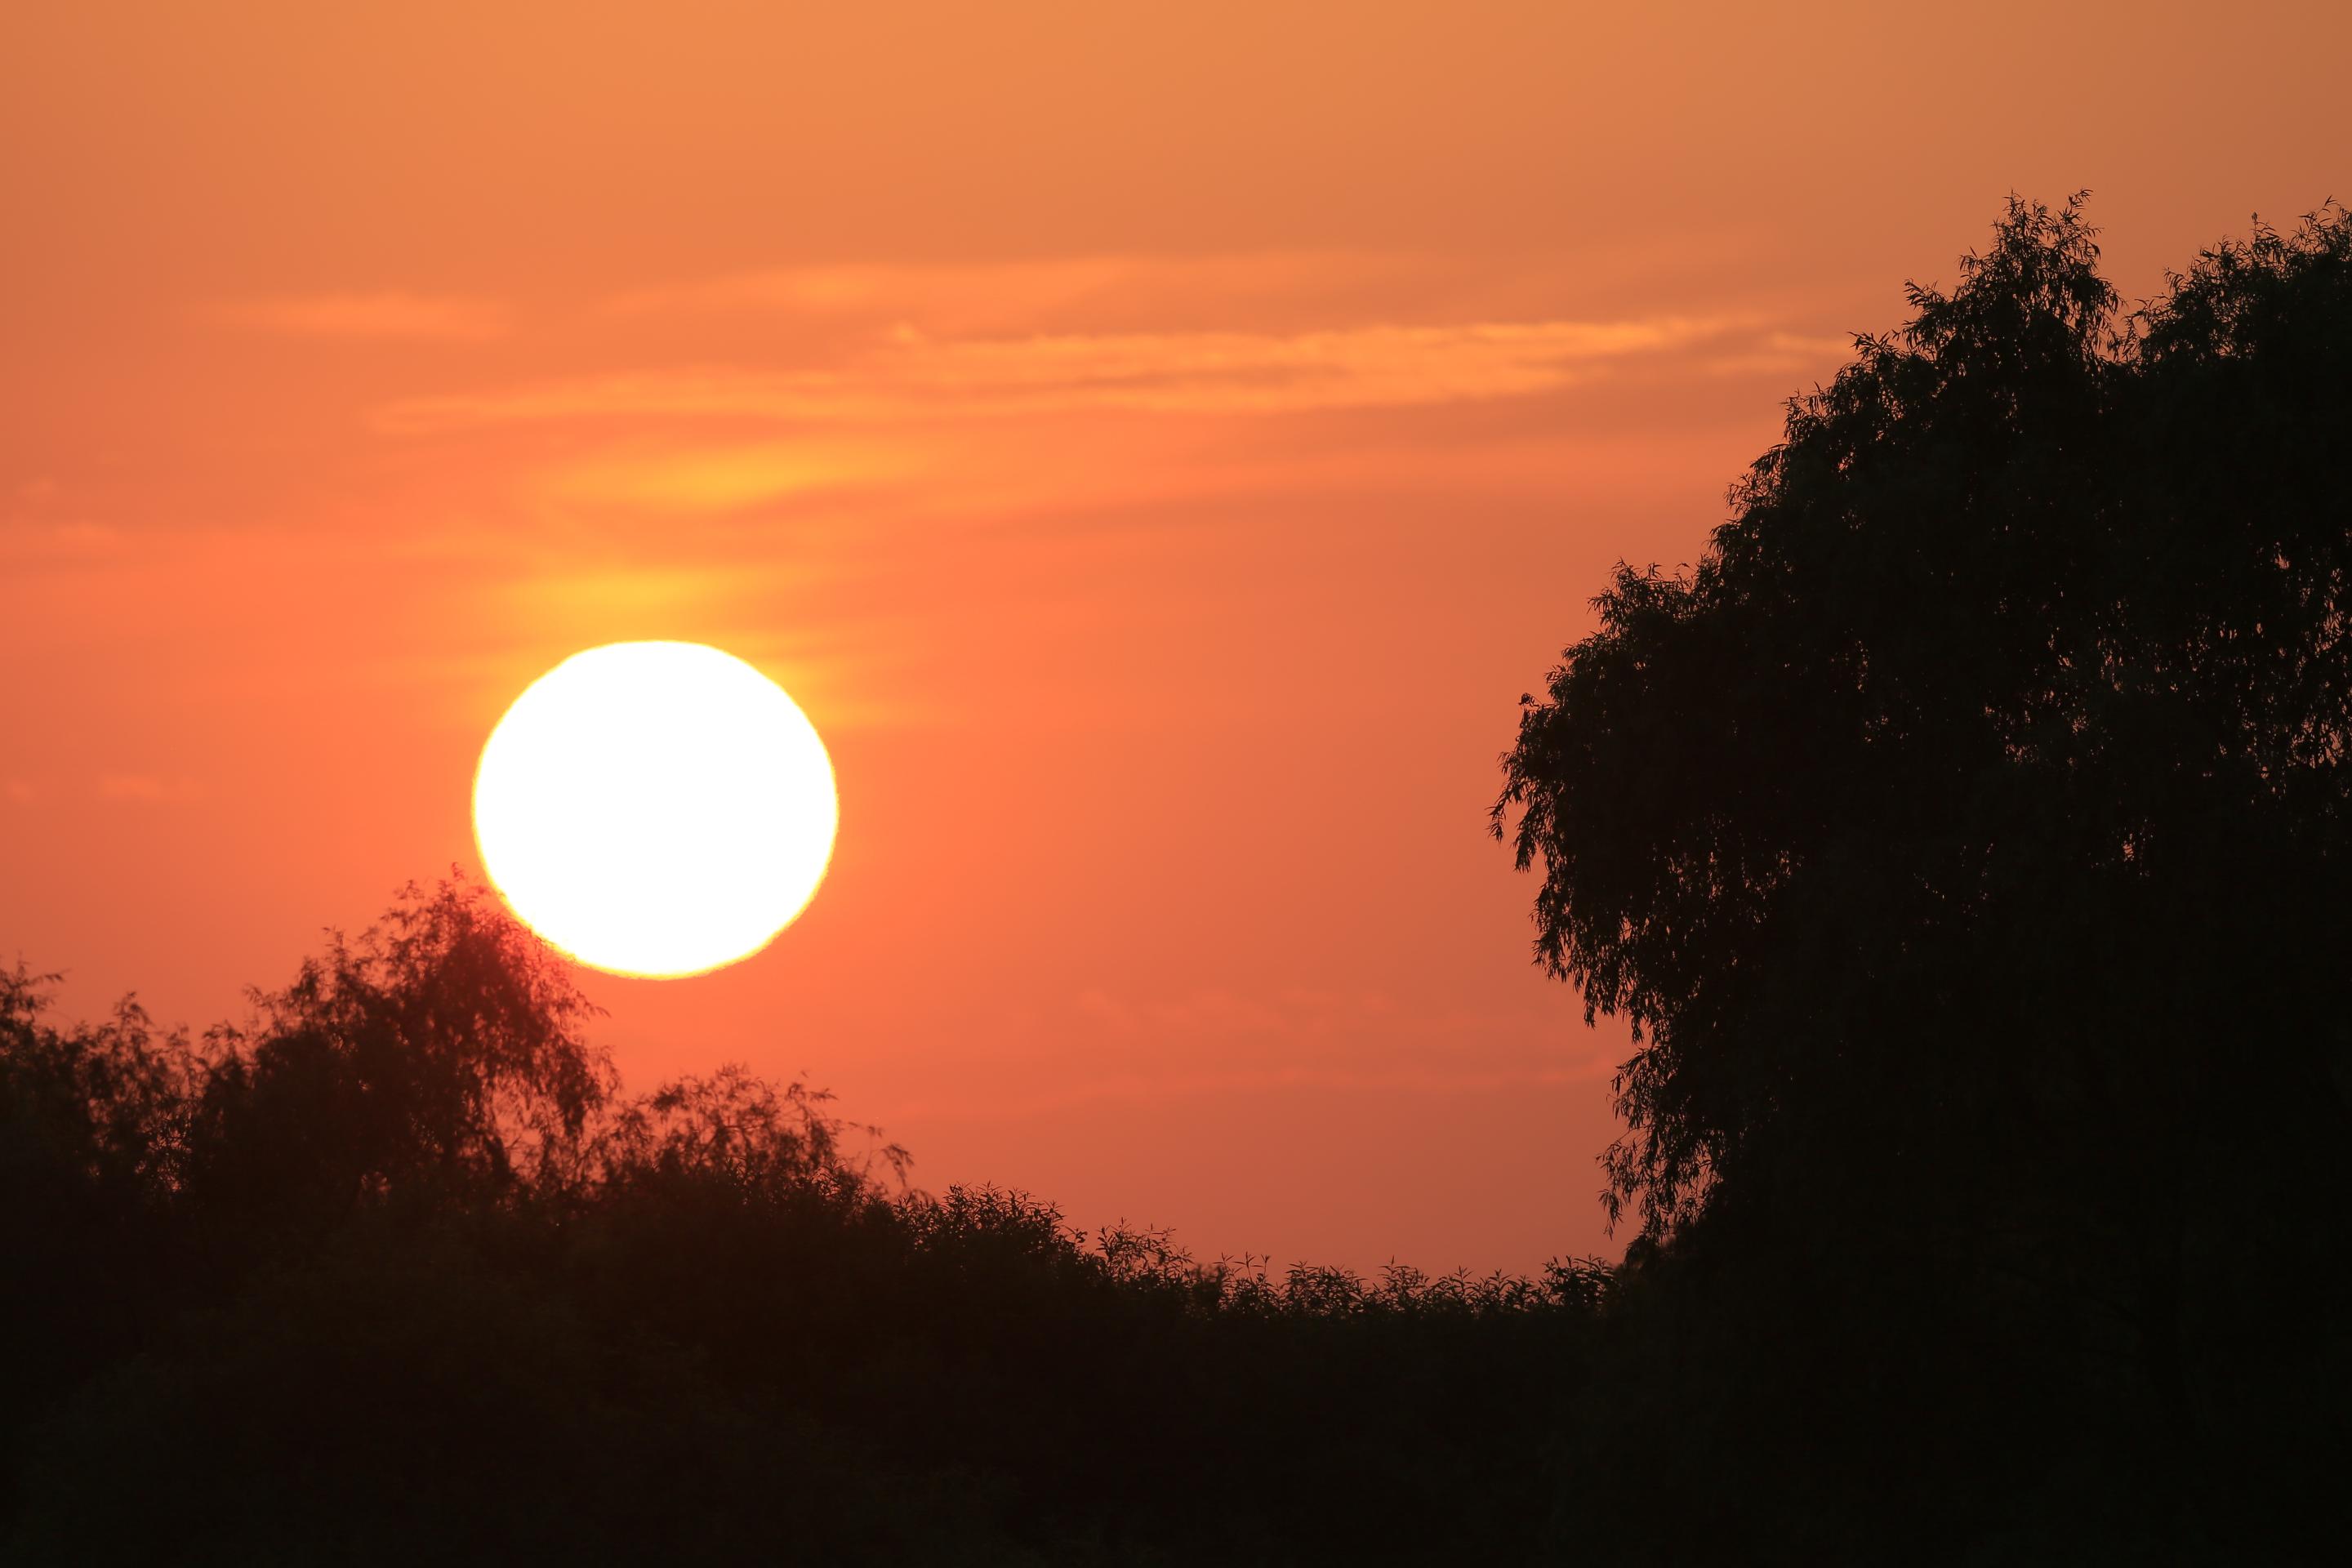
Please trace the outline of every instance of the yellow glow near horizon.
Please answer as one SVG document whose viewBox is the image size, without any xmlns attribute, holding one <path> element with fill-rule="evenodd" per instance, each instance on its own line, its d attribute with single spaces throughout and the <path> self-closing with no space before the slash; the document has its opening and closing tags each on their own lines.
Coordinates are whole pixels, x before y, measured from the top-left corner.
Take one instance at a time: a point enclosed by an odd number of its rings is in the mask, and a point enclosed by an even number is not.
<svg viewBox="0 0 2352 1568">
<path fill-rule="evenodd" d="M 831 762 L 813 725 L 784 690 L 749 664 L 714 647 L 676 641 L 611 644 L 572 656 L 527 688 L 494 729 L 482 752 L 473 793 L 476 837 L 488 878 L 518 915 L 548 942 L 587 965 L 618 973 L 671 978 L 712 970 L 756 953 L 803 910 L 824 876 L 838 826 L 838 804 Z"/>
</svg>

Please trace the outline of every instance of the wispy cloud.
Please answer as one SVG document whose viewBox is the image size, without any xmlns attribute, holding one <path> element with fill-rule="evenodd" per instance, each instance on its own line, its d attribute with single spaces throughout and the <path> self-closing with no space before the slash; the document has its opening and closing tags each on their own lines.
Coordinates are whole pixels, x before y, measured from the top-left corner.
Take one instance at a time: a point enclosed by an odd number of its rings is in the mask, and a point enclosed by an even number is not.
<svg viewBox="0 0 2352 1568">
<path fill-rule="evenodd" d="M 1731 352 L 1709 357 L 1704 368 L 1709 374 L 1721 375 L 1779 374 L 1811 370 L 1824 376 L 1843 362 L 1854 349 L 1852 336 L 1805 335 L 1780 330 L 1762 333 Z"/>
<path fill-rule="evenodd" d="M 1289 334 L 1220 331 L 1068 335 L 940 341 L 906 331 L 840 370 L 772 370 L 715 366 L 625 373 L 400 401 L 379 411 L 380 427 L 409 432 L 513 422 L 620 418 L 737 418 L 884 421 L 912 416 L 1045 413 L 1092 408 L 1232 415 L 1442 404 L 1538 394 L 1573 384 L 1613 361 L 1671 351 L 1720 336 L 1735 323 L 1720 319 L 1666 317 L 1647 320 L 1509 321 L 1448 326 L 1378 325 Z"/>
<path fill-rule="evenodd" d="M 1404 1067 L 1369 1070 L 1321 1066 L 1234 1069 L 1212 1072 L 1131 1073 L 1099 1075 L 1031 1094 L 961 1096 L 951 1100 L 917 1100 L 888 1107 L 887 1115 L 893 1121 L 960 1121 L 1046 1115 L 1087 1104 L 1125 1101 L 1148 1103 L 1176 1099 L 1231 1099 L 1287 1091 L 1352 1092 L 1409 1092 L 1416 1096 L 1567 1093 L 1587 1089 L 1594 1079 L 1606 1077 L 1612 1067 L 1599 1062 L 1567 1067 L 1500 1068 Z"/>
<path fill-rule="evenodd" d="M 117 530 L 109 524 L 89 521 L 61 510 L 58 503 L 68 499 L 64 486 L 46 475 L 17 485 L 13 498 L 0 498 L 0 560 L 52 564 L 86 560 L 115 552 L 120 542 Z"/>
<path fill-rule="evenodd" d="M 606 300 L 608 313 L 629 317 L 730 313 L 908 321 L 933 331 L 964 333 L 1040 330 L 1081 316 L 1164 320 L 1171 308 L 1215 310 L 1231 319 L 1234 310 L 1294 299 L 1330 305 L 1358 292 L 1430 274 L 1433 262 L 1412 256 L 1294 250 L 1205 256 L 1087 256 L 953 264 L 824 266 L 759 269 L 631 291 Z"/>
<path fill-rule="evenodd" d="M 123 544 L 119 531 L 110 524 L 79 521 L 49 522 L 0 515 L 0 561 L 52 567 L 85 563 L 121 552 Z"/>
<path fill-rule="evenodd" d="M 104 773 L 96 780 L 96 792 L 101 799 L 116 802 L 156 803 L 194 797 L 201 792 L 194 780 L 184 777 L 167 779 L 156 775 L 139 773 Z"/>
<path fill-rule="evenodd" d="M 717 446 L 632 447 L 573 460 L 551 470 L 541 482 L 547 495 L 566 501 L 656 508 L 676 511 L 721 511 L 825 492 L 887 472 L 904 473 L 907 459 L 845 448 L 839 443 L 806 444 L 769 442 Z"/>
<path fill-rule="evenodd" d="M 499 303 L 480 299 L 419 295 L 398 291 L 279 297 L 229 302 L 215 308 L 215 317 L 230 324 L 288 336 L 351 340 L 478 341 L 502 336 L 508 329 L 507 311 Z"/>
</svg>

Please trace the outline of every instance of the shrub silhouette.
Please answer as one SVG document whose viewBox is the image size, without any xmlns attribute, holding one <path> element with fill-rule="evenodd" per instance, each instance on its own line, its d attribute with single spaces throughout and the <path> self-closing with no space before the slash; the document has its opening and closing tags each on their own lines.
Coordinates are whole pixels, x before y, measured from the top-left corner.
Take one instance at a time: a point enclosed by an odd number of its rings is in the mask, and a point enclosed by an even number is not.
<svg viewBox="0 0 2352 1568">
<path fill-rule="evenodd" d="M 0 971 L 0 1248 L 10 1281 L 0 1292 L 0 1331 L 13 1352 L 0 1357 L 0 1412 L 34 1409 L 136 1345 L 146 1304 L 170 1289 L 179 1271 L 172 1202 L 192 1082 L 185 1039 L 156 1034 L 143 1011 L 128 1000 L 104 1025 L 58 1029 L 43 1018 L 48 978 L 18 966 Z M 18 1459 L 12 1429 L 1 1452 Z"/>
<path fill-rule="evenodd" d="M 1544 1436 L 1589 1336 L 1606 1271 L 1566 1263 L 1536 1281 L 1267 1269 L 1255 1258 L 1198 1264 L 1162 1232 L 1078 1233 L 1047 1203 L 996 1188 L 913 1189 L 904 1152 L 833 1115 L 824 1094 L 725 1068 L 626 1097 L 583 1033 L 589 1011 L 560 966 L 478 886 L 409 890 L 382 926 L 305 965 L 289 988 L 255 994 L 252 1018 L 199 1041 L 156 1034 L 134 1007 L 97 1029 L 52 1026 L 37 976 L 0 979 L 0 1200 L 21 1267 L 9 1300 L 18 1357 L 6 1410 L 11 1555 L 71 1562 L 662 1560 L 862 1562 L 1280 1562 L 1469 1543 L 1504 1558 L 1530 1552 L 1545 1515 Z M 1367 1484 L 1383 1494 L 1377 1514 L 1334 1503 Z"/>
</svg>

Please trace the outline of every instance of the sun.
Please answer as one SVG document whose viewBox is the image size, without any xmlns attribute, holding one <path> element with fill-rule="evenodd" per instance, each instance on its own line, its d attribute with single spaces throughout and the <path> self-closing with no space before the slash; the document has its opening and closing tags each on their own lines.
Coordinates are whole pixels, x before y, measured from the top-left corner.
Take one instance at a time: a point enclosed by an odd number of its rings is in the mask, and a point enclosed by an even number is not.
<svg viewBox="0 0 2352 1568">
<path fill-rule="evenodd" d="M 681 642 L 631 642 L 598 647 L 568 658 L 524 689 L 489 735 L 478 767 L 473 799 L 476 837 L 488 877 L 520 919 L 557 948 L 597 970 L 668 978 L 707 972 L 755 954 L 805 908 L 825 874 L 837 831 L 838 802 L 831 761 L 812 723 L 783 689 L 748 663 L 712 647 Z"/>
</svg>

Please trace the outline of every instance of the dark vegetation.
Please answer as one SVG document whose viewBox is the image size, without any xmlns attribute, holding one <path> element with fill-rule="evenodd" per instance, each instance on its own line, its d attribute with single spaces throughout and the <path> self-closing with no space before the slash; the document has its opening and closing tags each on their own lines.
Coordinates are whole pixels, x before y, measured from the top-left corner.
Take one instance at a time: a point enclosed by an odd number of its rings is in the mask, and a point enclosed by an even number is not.
<svg viewBox="0 0 2352 1568">
<path fill-rule="evenodd" d="M 1830 387 L 1790 405 L 1784 442 L 1753 465 L 1703 561 L 1678 575 L 1620 569 L 1542 700 L 1528 699 L 1495 821 L 1540 878 L 1537 956 L 1640 1034 L 1616 1084 L 1626 1133 L 1607 1156 L 1608 1203 L 1641 1220 L 1622 1306 L 1633 1340 L 1608 1425 L 1582 1427 L 1571 1476 L 1591 1508 L 1654 1483 L 1662 1449 L 1689 1467 L 1683 1507 L 1658 1522 L 1661 1560 L 1736 1556 L 1759 1524 L 1812 1555 L 1885 1551 L 2264 1562 L 2301 1552 L 2323 1521 L 2343 1549 L 2352 1371 L 2352 220 L 2339 208 L 2208 253 L 2159 300 L 2124 315 L 2075 201 L 2056 211 L 2018 203 L 1951 294 L 1914 288 L 1909 327 L 1865 340 Z"/>
<path fill-rule="evenodd" d="M 582 1031 L 589 1019 L 562 965 L 478 888 L 456 882 L 410 898 L 357 944 L 335 943 L 281 992 L 257 996 L 251 1023 L 194 1041 L 159 1032 L 131 1005 L 100 1026 L 52 1026 L 36 976 L 0 971 L 0 1247 L 4 1246 L 8 1557 L 68 1563 L 689 1560 L 832 1563 L 1275 1562 L 1452 1550 L 1518 1556 L 1550 1504 L 1538 1454 L 1594 1332 L 1605 1269 L 1562 1264 L 1533 1281 L 1294 1269 L 1276 1279 L 1250 1258 L 1198 1265 L 1154 1232 L 1076 1233 L 1046 1205 L 1008 1191 L 908 1188 L 900 1153 L 831 1116 L 823 1097 L 728 1070 L 626 1099 Z"/>
<path fill-rule="evenodd" d="M 2208 254 L 2160 300 L 2126 314 L 2075 205 L 2013 205 L 1991 247 L 1790 416 L 1696 569 L 1619 572 L 1509 752 L 1495 824 L 1538 877 L 1538 957 L 1638 1028 L 1604 1199 L 1636 1229 L 1624 1261 L 1486 1281 L 1196 1262 L 1149 1231 L 1082 1235 L 1021 1194 L 908 1186 L 903 1157 L 805 1091 L 730 1072 L 622 1095 L 562 966 L 463 883 L 420 894 L 201 1041 L 156 1030 L 133 1005 L 95 1026 L 53 1022 L 37 975 L 0 972 L 0 1556 L 34 1563 L 679 1561 L 981 1563 L 2303 1561 L 2342 1549 L 2352 1369 L 2352 887 L 2347 887 L 2352 224 L 2339 209 Z"/>
</svg>

